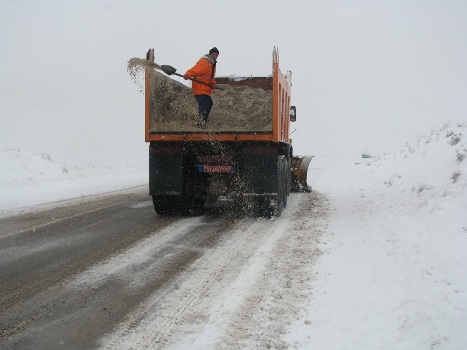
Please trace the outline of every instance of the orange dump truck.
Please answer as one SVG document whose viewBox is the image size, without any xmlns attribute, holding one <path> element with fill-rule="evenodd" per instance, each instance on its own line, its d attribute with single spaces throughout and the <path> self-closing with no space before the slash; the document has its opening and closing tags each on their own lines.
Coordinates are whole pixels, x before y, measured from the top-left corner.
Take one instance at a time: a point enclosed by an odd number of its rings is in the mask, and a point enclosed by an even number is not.
<svg viewBox="0 0 467 350">
<path fill-rule="evenodd" d="M 267 217 L 277 216 L 285 208 L 290 191 L 310 191 L 307 182 L 307 168 L 312 156 L 294 157 L 290 137 L 290 123 L 296 120 L 296 109 L 291 103 L 291 71 L 284 74 L 279 70 L 279 52 L 274 48 L 272 58 L 272 75 L 267 77 L 216 77 L 217 84 L 222 88 L 214 90 L 212 96 L 214 103 L 206 130 L 196 127 L 197 111 L 198 107 L 189 87 L 173 79 L 154 68 L 145 68 L 145 138 L 149 145 L 149 190 L 153 200 L 155 210 L 159 215 L 187 214 L 205 206 L 207 198 L 233 197 L 259 215 Z M 154 62 L 154 49 L 148 51 L 147 59 Z"/>
</svg>

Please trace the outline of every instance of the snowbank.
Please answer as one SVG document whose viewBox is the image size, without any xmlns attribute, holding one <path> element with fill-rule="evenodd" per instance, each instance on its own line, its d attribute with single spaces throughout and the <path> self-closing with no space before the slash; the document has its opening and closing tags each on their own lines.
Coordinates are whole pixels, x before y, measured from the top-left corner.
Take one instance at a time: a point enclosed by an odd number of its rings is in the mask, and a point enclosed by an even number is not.
<svg viewBox="0 0 467 350">
<path fill-rule="evenodd" d="M 147 168 L 128 167 L 118 168 L 87 168 L 67 167 L 54 162 L 49 155 L 44 153 L 39 155 L 15 149 L 7 149 L 0 153 L 0 161 L 2 165 L 0 172 L 0 215 L 4 215 L 13 210 L 51 202 L 98 194 L 147 184 L 148 172 Z"/>
<path fill-rule="evenodd" d="M 323 251 L 328 253 L 321 258 L 317 268 L 319 275 L 315 281 L 314 300 L 302 318 L 294 325 L 287 339 L 295 348 L 312 349 L 463 349 L 467 343 L 467 257 L 467 172 L 465 124 L 452 127 L 446 126 L 423 137 L 419 137 L 414 144 L 407 144 L 397 152 L 380 154 L 366 163 L 354 166 L 338 166 L 315 170 L 317 177 L 309 179 L 314 189 L 329 195 L 333 214 L 329 235 L 323 243 Z"/>
</svg>

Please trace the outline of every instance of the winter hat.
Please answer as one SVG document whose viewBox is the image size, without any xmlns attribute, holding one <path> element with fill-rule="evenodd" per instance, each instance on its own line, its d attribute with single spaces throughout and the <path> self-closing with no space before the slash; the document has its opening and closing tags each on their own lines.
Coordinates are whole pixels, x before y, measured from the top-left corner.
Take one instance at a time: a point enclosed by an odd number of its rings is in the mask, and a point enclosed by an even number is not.
<svg viewBox="0 0 467 350">
<path fill-rule="evenodd" d="M 209 54 L 215 53 L 219 54 L 219 50 L 215 47 L 213 47 L 213 48 L 209 50 Z"/>
</svg>

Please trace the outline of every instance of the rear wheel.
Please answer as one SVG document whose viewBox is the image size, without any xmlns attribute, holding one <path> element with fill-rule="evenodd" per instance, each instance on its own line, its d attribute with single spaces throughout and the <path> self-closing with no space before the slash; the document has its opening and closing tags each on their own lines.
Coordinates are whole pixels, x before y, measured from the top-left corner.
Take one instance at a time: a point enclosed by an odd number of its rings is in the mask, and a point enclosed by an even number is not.
<svg viewBox="0 0 467 350">
<path fill-rule="evenodd" d="M 281 162 L 281 177 L 282 199 L 282 208 L 286 208 L 287 204 L 288 197 L 290 193 L 290 167 L 288 158 L 284 157 Z"/>
<path fill-rule="evenodd" d="M 289 184 L 290 180 L 289 171 L 289 167 L 287 158 L 280 156 L 278 160 L 277 169 L 277 197 L 273 198 L 271 197 L 266 197 L 258 198 L 257 201 L 258 215 L 268 218 L 277 217 L 281 214 L 282 210 L 286 207 L 288 197 L 290 190 Z"/>
</svg>

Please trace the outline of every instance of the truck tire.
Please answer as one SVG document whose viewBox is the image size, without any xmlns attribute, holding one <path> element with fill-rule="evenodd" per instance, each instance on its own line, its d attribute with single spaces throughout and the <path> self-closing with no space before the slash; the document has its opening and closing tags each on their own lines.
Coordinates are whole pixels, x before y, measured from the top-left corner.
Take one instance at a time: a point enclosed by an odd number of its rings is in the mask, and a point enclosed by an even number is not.
<svg viewBox="0 0 467 350">
<path fill-rule="evenodd" d="M 288 183 L 290 182 L 288 161 L 286 157 L 280 156 L 277 163 L 277 185 L 278 185 L 276 198 L 266 197 L 262 197 L 257 199 L 258 216 L 267 218 L 278 217 L 286 206 L 290 188 Z"/>
<path fill-rule="evenodd" d="M 289 175 L 289 170 L 288 161 L 286 157 L 281 157 L 280 164 L 280 202 L 281 212 L 287 205 L 287 201 L 290 190 L 289 185 L 290 180 Z"/>
</svg>

